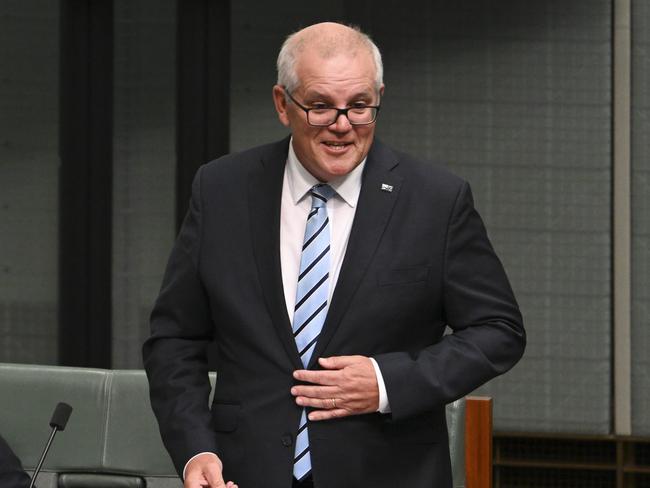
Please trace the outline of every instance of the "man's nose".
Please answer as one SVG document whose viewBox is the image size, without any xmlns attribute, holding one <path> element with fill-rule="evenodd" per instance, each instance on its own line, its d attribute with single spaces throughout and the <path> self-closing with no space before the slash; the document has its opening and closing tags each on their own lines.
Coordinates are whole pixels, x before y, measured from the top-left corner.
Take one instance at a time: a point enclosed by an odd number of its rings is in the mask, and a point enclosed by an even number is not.
<svg viewBox="0 0 650 488">
<path fill-rule="evenodd" d="M 347 116 L 347 114 L 339 113 L 337 117 L 333 123 L 329 127 L 330 130 L 337 132 L 346 132 L 350 130 L 352 126 Z"/>
</svg>

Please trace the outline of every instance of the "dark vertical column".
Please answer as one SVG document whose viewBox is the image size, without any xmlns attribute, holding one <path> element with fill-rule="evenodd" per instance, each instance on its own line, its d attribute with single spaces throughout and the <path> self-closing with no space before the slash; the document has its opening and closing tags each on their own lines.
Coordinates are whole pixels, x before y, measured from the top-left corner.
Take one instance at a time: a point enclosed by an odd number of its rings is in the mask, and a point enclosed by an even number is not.
<svg viewBox="0 0 650 488">
<path fill-rule="evenodd" d="M 230 0 L 178 0 L 178 19 L 177 138 L 177 186 L 176 205 L 177 223 L 179 227 L 187 210 L 193 176 L 200 165 L 210 160 L 227 153 L 229 149 L 230 83 Z"/>
<path fill-rule="evenodd" d="M 112 2 L 99 0 L 63 0 L 61 4 L 60 131 L 60 156 L 59 297 L 60 363 L 64 365 L 110 367 L 111 357 L 111 263 L 112 157 L 112 113 L 113 13 Z"/>
</svg>

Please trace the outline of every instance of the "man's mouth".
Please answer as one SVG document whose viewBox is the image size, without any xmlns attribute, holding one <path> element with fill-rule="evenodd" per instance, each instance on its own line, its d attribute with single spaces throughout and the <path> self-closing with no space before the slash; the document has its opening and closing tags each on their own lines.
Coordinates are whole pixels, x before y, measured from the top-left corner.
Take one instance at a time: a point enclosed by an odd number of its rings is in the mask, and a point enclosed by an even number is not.
<svg viewBox="0 0 650 488">
<path fill-rule="evenodd" d="M 341 142 L 329 141 L 324 141 L 323 144 L 333 151 L 339 151 L 343 150 L 352 143 Z"/>
</svg>

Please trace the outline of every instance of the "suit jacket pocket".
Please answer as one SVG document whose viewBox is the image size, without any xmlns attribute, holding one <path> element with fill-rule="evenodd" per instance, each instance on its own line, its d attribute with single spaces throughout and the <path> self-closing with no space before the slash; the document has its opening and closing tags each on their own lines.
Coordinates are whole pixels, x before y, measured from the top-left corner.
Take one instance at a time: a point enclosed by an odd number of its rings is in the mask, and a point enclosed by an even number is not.
<svg viewBox="0 0 650 488">
<path fill-rule="evenodd" d="M 429 272 L 429 266 L 416 266 L 414 267 L 409 267 L 386 269 L 379 272 L 378 277 L 378 285 L 383 286 L 405 284 L 423 282 L 427 280 Z"/>
<path fill-rule="evenodd" d="M 220 432 L 231 432 L 236 430 L 239 424 L 241 413 L 241 404 L 214 403 L 211 410 L 212 414 L 212 425 L 214 430 Z"/>
</svg>

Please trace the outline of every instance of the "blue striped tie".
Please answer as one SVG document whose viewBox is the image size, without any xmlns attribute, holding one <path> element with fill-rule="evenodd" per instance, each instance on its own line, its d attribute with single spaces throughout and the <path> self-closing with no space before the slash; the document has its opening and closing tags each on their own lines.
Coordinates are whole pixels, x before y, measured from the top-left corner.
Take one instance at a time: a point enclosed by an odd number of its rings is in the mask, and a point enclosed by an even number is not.
<svg viewBox="0 0 650 488">
<path fill-rule="evenodd" d="M 326 205 L 327 200 L 336 193 L 329 185 L 320 184 L 311 188 L 312 207 L 308 216 L 303 243 L 294 314 L 293 331 L 297 346 L 303 365 L 307 367 L 326 318 L 328 306 L 330 262 L 330 228 Z M 303 407 L 296 441 L 293 473 L 296 479 L 301 480 L 311 471 L 311 463 L 306 413 Z"/>
</svg>

